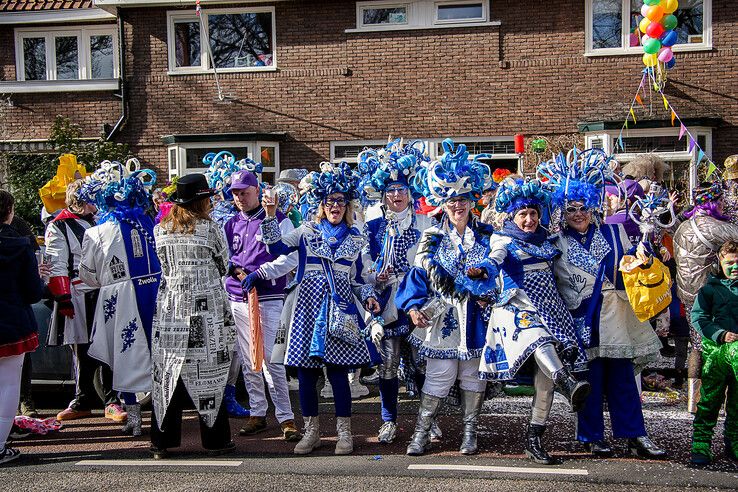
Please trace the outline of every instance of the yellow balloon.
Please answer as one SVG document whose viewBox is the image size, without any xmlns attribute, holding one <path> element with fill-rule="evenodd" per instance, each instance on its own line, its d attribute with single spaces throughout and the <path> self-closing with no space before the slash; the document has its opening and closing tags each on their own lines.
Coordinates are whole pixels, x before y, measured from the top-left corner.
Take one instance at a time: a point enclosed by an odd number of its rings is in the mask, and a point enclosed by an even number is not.
<svg viewBox="0 0 738 492">
<path fill-rule="evenodd" d="M 678 8 L 678 0 L 661 0 L 660 4 L 659 5 L 663 7 L 664 11 L 666 14 L 670 14 L 677 10 Z"/>
<path fill-rule="evenodd" d="M 643 62 L 646 67 L 651 67 L 655 66 L 658 62 L 658 54 L 652 54 L 644 53 L 643 57 L 642 58 Z"/>
<path fill-rule="evenodd" d="M 648 27 L 651 23 L 651 21 L 647 18 L 645 17 L 640 21 L 639 26 L 639 30 L 643 33 L 645 34 Z"/>
</svg>

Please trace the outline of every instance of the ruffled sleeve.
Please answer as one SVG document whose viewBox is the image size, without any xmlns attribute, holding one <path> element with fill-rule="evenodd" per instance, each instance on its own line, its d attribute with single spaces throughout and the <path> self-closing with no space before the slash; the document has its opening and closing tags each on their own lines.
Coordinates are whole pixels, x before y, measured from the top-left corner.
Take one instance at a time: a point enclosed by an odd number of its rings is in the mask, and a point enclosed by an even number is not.
<svg viewBox="0 0 738 492">
<path fill-rule="evenodd" d="M 412 267 L 406 274 L 398 288 L 397 294 L 395 298 L 396 304 L 398 309 L 406 312 L 414 308 L 419 308 L 427 302 L 428 296 L 428 278 L 427 273 L 424 269 L 417 267 Z"/>
</svg>

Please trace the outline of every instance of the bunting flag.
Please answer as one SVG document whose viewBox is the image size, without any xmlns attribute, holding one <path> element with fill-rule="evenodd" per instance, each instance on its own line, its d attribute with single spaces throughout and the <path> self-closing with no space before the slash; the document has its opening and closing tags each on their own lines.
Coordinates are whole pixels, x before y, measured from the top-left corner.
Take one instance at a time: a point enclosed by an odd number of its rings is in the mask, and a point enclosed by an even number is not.
<svg viewBox="0 0 738 492">
<path fill-rule="evenodd" d="M 694 149 L 696 145 L 696 143 L 693 137 L 690 134 L 689 141 L 688 152 L 690 152 L 691 153 Z M 699 165 L 699 160 L 698 163 Z"/>
<path fill-rule="evenodd" d="M 632 106 L 631 106 L 630 110 L 630 114 L 633 120 L 633 123 L 636 124 L 637 124 L 637 122 L 634 110 Z"/>
<path fill-rule="evenodd" d="M 623 151 L 625 150 L 622 137 L 622 133 L 618 138 L 619 148 L 620 146 L 621 151 Z"/>
<path fill-rule="evenodd" d="M 717 170 L 717 166 L 711 161 L 710 161 L 708 166 L 708 170 L 706 176 L 708 178 Z"/>
<path fill-rule="evenodd" d="M 671 126 L 675 126 L 674 124 L 676 116 L 676 114 L 672 109 L 671 114 Z"/>
<path fill-rule="evenodd" d="M 635 99 L 640 105 L 645 107 L 645 106 L 641 97 L 640 94 L 636 94 Z"/>
<path fill-rule="evenodd" d="M 662 94 L 663 104 L 664 102 L 664 108 L 667 109 L 669 108 L 669 105 L 667 100 L 665 96 L 665 95 Z"/>
<path fill-rule="evenodd" d="M 696 164 L 698 165 L 701 163 L 705 156 L 705 152 L 701 149 L 699 149 L 698 156 Z"/>
<path fill-rule="evenodd" d="M 684 125 L 685 124 L 680 123 L 680 130 L 678 139 L 681 140 L 683 137 L 687 129 L 686 128 Z"/>
</svg>

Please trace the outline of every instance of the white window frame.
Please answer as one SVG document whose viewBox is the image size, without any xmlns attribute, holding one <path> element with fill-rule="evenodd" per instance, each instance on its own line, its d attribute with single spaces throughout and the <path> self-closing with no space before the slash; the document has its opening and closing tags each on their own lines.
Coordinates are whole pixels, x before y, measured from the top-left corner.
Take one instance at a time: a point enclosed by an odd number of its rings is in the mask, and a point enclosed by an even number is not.
<svg viewBox="0 0 738 492">
<path fill-rule="evenodd" d="M 272 21 L 272 65 L 261 67 L 248 67 L 218 68 L 218 73 L 251 72 L 269 72 L 277 70 L 276 18 L 275 7 L 271 6 L 264 7 L 231 8 L 221 9 L 201 9 L 202 23 L 197 16 L 189 11 L 167 11 L 167 18 L 168 75 L 214 73 L 208 51 L 209 34 L 208 15 L 262 13 L 270 13 Z M 174 27 L 175 21 L 184 21 L 197 21 L 200 25 L 200 66 L 186 67 L 176 67 L 176 59 L 175 32 Z"/>
<path fill-rule="evenodd" d="M 485 22 L 489 19 L 488 8 L 489 2 L 484 0 L 445 0 L 441 1 L 436 1 L 433 6 L 434 24 L 463 24 Z M 482 16 L 478 18 L 462 19 L 456 19 L 442 20 L 438 18 L 439 7 L 453 5 L 474 5 L 476 4 L 481 4 L 482 8 Z"/>
<path fill-rule="evenodd" d="M 479 27 L 500 26 L 500 21 L 490 21 L 489 0 L 421 0 L 387 1 L 356 1 L 356 28 L 346 29 L 344 33 L 359 33 L 383 31 L 394 31 L 428 29 L 439 29 L 461 27 Z M 363 24 L 363 11 L 368 8 L 391 8 L 394 7 L 407 7 L 407 22 L 403 24 Z M 451 20 L 438 20 L 437 15 L 439 5 L 482 4 L 484 18 Z"/>
<path fill-rule="evenodd" d="M 352 164 L 357 164 L 357 158 L 336 158 L 336 147 L 344 147 L 346 146 L 355 147 L 384 148 L 388 142 L 387 140 L 376 139 L 378 140 L 360 140 L 338 141 L 330 141 L 330 162 L 337 164 L 341 162 L 346 162 Z"/>
<path fill-rule="evenodd" d="M 615 48 L 607 48 L 593 49 L 593 0 L 585 0 L 585 56 L 601 56 L 643 54 L 643 46 L 629 47 L 630 17 L 630 0 L 621 0 L 621 9 L 622 19 L 621 34 L 621 47 Z M 712 49 L 712 0 L 703 0 L 703 39 L 701 43 L 687 44 L 680 44 L 672 46 L 673 52 L 707 51 Z"/>
<path fill-rule="evenodd" d="M 236 159 L 241 159 L 247 157 L 257 162 L 260 162 L 253 156 L 259 156 L 261 147 L 275 147 L 275 165 L 263 169 L 262 173 L 273 173 L 278 176 L 280 169 L 280 146 L 278 141 L 249 141 L 239 141 L 217 142 L 206 141 L 204 142 L 183 142 L 171 144 L 167 146 L 167 159 L 168 175 L 170 180 L 175 176 L 184 176 L 189 174 L 200 173 L 204 172 L 208 168 L 186 169 L 186 153 L 188 149 L 211 149 L 215 152 L 223 149 L 237 147 L 243 147 L 248 149 L 248 156 L 241 156 L 235 155 Z M 171 160 L 172 150 L 176 152 L 176 157 L 177 161 L 173 164 Z"/>
<path fill-rule="evenodd" d="M 16 76 L 17 82 L 47 86 L 58 83 L 68 90 L 74 90 L 77 83 L 82 89 L 95 83 L 114 89 L 118 88 L 119 68 L 118 38 L 115 24 L 105 28 L 98 25 L 97 26 L 61 27 L 45 27 L 42 31 L 37 28 L 15 28 L 15 44 Z M 91 79 L 91 60 L 90 37 L 98 35 L 111 35 L 113 40 L 113 79 Z M 78 79 L 68 79 L 58 80 L 56 70 L 55 37 L 77 37 L 78 47 Z M 46 81 L 25 80 L 25 75 L 23 42 L 24 38 L 44 38 L 46 47 Z M 89 90 L 98 90 L 96 87 Z"/>
<path fill-rule="evenodd" d="M 602 139 L 604 152 L 608 155 L 613 155 L 621 130 L 605 130 L 603 131 L 589 132 L 585 133 L 585 148 L 590 148 L 593 139 Z M 630 129 L 623 132 L 623 138 L 633 137 L 670 136 L 678 138 L 680 127 L 662 127 L 664 128 L 640 129 Z M 689 136 L 685 134 L 682 139 L 685 147 L 684 151 L 668 152 L 656 152 L 665 162 L 676 161 L 695 161 L 698 156 L 698 150 L 696 146 L 692 152 L 688 152 Z M 691 127 L 690 132 L 696 140 L 700 137 L 705 137 L 705 146 L 703 150 L 707 156 L 712 156 L 712 141 L 713 129 L 709 127 Z M 619 153 L 614 155 L 615 160 L 622 164 L 632 160 L 639 154 L 633 153 Z M 694 164 L 690 169 L 690 192 L 697 184 L 697 174 Z"/>
</svg>

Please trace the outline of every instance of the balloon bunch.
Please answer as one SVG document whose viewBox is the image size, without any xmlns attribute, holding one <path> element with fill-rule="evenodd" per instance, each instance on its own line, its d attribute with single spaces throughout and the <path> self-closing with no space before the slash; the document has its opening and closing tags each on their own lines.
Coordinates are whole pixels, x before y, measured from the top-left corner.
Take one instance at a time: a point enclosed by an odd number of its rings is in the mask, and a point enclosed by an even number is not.
<svg viewBox="0 0 738 492">
<path fill-rule="evenodd" d="M 678 41 L 678 35 L 675 30 L 679 21 L 674 13 L 678 7 L 678 0 L 643 0 L 644 4 L 641 9 L 642 18 L 639 24 L 639 29 L 642 33 L 641 41 L 644 51 L 643 62 L 646 67 L 654 67 L 659 64 L 663 64 L 668 69 L 674 68 L 676 61 L 673 55 L 672 46 Z"/>
</svg>

